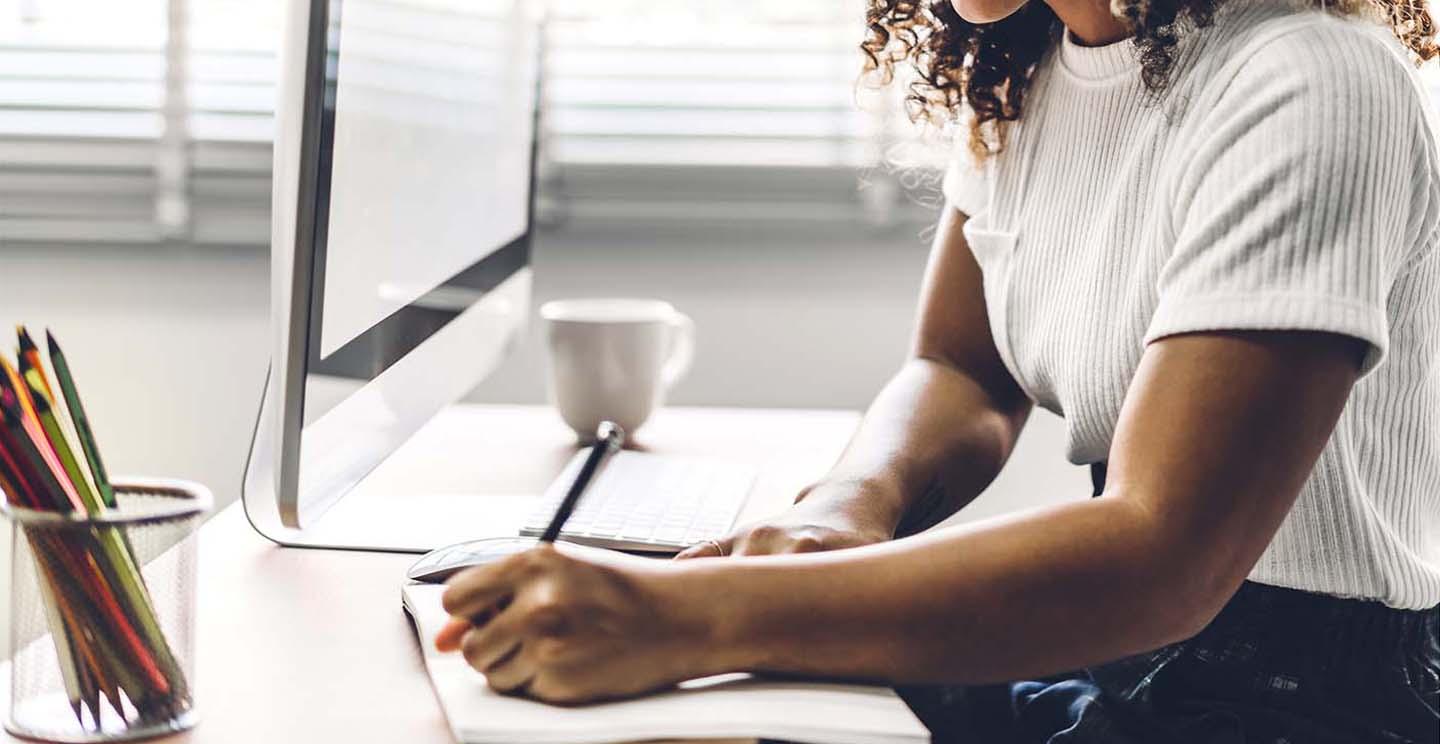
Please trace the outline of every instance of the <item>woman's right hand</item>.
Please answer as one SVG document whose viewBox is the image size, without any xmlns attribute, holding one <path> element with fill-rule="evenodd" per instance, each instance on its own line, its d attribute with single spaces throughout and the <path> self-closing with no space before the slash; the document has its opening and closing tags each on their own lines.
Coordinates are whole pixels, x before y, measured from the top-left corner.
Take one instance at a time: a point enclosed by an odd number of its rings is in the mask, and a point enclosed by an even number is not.
<svg viewBox="0 0 1440 744">
<path fill-rule="evenodd" d="M 884 542 L 892 538 L 898 519 L 890 516 L 896 499 L 882 488 L 867 482 L 851 480 L 824 480 L 803 490 L 792 507 L 774 517 L 738 527 L 724 538 L 695 544 L 678 554 L 680 559 L 737 555 L 764 555 L 826 551 Z"/>
</svg>

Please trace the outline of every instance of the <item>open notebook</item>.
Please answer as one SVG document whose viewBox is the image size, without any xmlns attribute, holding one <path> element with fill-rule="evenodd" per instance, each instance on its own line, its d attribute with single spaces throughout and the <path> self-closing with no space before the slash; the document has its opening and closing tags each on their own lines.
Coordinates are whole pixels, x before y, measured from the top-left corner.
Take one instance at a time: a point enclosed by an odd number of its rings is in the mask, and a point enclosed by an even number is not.
<svg viewBox="0 0 1440 744">
<path fill-rule="evenodd" d="M 930 734 L 893 691 L 885 687 L 831 683 L 757 680 L 742 674 L 691 681 L 677 689 L 637 699 L 575 707 L 559 707 L 491 692 L 481 675 L 469 668 L 459 654 L 439 654 L 431 641 L 447 619 L 439 601 L 444 586 L 412 584 L 402 588 L 403 604 L 415 621 L 428 672 L 455 738 L 466 744 L 494 744 L 520 742 L 535 744 L 595 744 L 660 739 L 766 738 L 818 744 L 926 744 Z"/>
</svg>

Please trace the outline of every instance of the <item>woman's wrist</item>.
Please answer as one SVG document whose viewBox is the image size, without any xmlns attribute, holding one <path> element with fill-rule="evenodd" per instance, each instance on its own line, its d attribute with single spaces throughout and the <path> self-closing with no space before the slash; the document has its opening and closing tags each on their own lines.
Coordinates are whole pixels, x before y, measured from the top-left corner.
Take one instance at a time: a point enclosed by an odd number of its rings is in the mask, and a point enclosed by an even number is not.
<svg viewBox="0 0 1440 744">
<path fill-rule="evenodd" d="M 656 611 L 664 616 L 677 641 L 675 678 L 693 678 L 730 672 L 768 669 L 784 645 L 776 646 L 775 630 L 791 625 L 776 618 L 785 611 L 775 603 L 786 592 L 768 584 L 778 577 L 765 566 L 745 559 L 697 559 L 659 565 L 644 577 L 645 588 Z M 818 516 L 820 524 L 846 523 L 849 529 L 873 538 L 862 543 L 890 540 L 908 505 L 901 481 L 883 474 L 851 475 L 833 471 L 797 498 L 797 509 L 828 512 L 828 518 Z"/>
<path fill-rule="evenodd" d="M 742 561 L 730 560 L 702 559 L 671 563 L 648 577 L 649 589 L 659 611 L 668 617 L 682 646 L 677 654 L 684 659 L 676 673 L 686 679 L 738 671 L 747 671 L 757 668 L 760 650 L 746 639 L 744 614 L 753 603 L 736 594 L 745 583 L 738 575 L 746 569 Z"/>
<path fill-rule="evenodd" d="M 888 540 L 903 517 L 908 506 L 905 488 L 899 479 L 883 473 L 846 474 L 833 472 L 805 491 L 797 502 L 820 508 L 834 508 L 857 526 L 883 533 L 882 537 Z"/>
</svg>

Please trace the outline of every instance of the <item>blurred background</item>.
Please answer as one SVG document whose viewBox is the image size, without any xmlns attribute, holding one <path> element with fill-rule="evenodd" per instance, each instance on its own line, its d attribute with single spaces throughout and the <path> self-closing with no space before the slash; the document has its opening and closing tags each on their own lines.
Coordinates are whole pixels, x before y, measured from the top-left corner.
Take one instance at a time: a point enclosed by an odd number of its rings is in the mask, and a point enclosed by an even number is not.
<svg viewBox="0 0 1440 744">
<path fill-rule="evenodd" d="M 864 0 L 553 0 L 546 47 L 535 301 L 572 296 L 655 296 L 669 300 L 698 321 L 700 351 L 693 371 L 670 397 L 678 405 L 862 408 L 903 359 L 932 223 L 939 209 L 938 168 L 944 161 L 943 137 L 917 135 L 889 96 L 856 94 Z M 223 505 L 236 499 L 268 359 L 269 191 L 280 3 L 273 0 L 0 0 L 0 321 L 52 327 L 66 345 L 114 471 L 193 478 L 210 485 Z M 1064 462 L 1059 420 L 1037 412 L 1013 463 L 975 513 L 1088 495 L 1088 475 Z M 471 395 L 476 402 L 543 403 L 544 362 L 534 327 L 502 369 Z M 880 165 L 895 148 L 908 148 L 917 167 L 898 172 Z"/>
</svg>

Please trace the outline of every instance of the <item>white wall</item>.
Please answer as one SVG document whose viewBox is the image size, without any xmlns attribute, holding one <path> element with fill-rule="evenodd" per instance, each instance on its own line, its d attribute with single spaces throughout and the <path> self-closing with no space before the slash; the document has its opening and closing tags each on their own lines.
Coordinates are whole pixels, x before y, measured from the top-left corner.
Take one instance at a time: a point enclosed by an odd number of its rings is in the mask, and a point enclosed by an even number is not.
<svg viewBox="0 0 1440 744">
<path fill-rule="evenodd" d="M 0 253 L 0 345 L 13 349 L 9 326 L 23 321 L 35 332 L 51 327 L 65 349 L 112 472 L 192 478 L 210 485 L 222 502 L 237 498 L 240 471 L 265 372 L 268 325 L 268 257 L 254 249 L 196 251 L 184 248 L 2 248 Z"/>
</svg>

